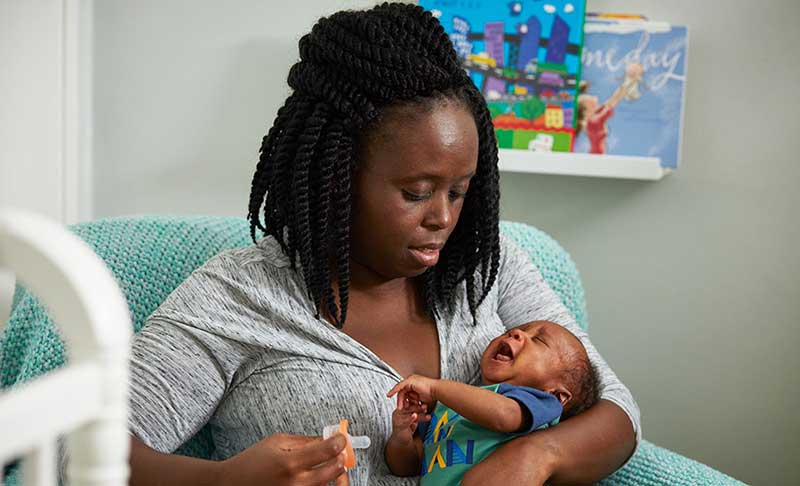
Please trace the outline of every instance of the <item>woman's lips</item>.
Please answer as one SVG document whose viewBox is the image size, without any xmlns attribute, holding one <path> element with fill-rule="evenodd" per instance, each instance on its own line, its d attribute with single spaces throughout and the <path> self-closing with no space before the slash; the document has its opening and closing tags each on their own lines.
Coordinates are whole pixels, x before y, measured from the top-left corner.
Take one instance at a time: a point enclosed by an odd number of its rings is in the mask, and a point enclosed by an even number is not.
<svg viewBox="0 0 800 486">
<path fill-rule="evenodd" d="M 411 253 L 414 257 L 421 265 L 429 267 L 434 265 L 438 262 L 440 251 L 439 249 L 431 248 L 413 248 L 409 248 Z"/>
</svg>

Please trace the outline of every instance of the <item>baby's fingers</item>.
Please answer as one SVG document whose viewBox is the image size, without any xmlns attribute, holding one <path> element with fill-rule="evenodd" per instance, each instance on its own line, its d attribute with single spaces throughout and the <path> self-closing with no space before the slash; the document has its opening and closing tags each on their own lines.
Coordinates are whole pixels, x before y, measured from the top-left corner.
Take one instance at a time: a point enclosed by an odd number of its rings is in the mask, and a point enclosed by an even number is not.
<svg viewBox="0 0 800 486">
<path fill-rule="evenodd" d="M 393 414 L 393 426 L 396 428 L 402 428 L 407 427 L 414 423 L 418 421 L 418 414 L 414 413 L 403 413 L 402 412 Z"/>
<path fill-rule="evenodd" d="M 416 400 L 411 400 L 413 399 L 406 398 L 403 407 L 404 409 L 408 409 L 414 412 L 424 413 L 427 412 L 427 405 Z"/>
<path fill-rule="evenodd" d="M 401 390 L 406 387 L 406 380 L 402 380 L 393 387 L 390 390 L 387 394 L 387 397 L 391 397 L 395 394 L 399 392 Z"/>
<path fill-rule="evenodd" d="M 405 407 L 407 401 L 405 389 L 401 389 L 397 395 L 397 409 L 402 411 Z"/>
</svg>

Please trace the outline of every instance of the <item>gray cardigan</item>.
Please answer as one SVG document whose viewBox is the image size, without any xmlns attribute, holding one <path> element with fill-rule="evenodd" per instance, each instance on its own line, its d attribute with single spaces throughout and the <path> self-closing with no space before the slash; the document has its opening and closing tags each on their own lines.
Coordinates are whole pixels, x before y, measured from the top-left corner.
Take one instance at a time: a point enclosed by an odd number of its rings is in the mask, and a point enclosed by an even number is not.
<svg viewBox="0 0 800 486">
<path fill-rule="evenodd" d="M 226 250 L 195 271 L 163 303 L 134 338 L 131 367 L 131 432 L 157 451 L 172 452 L 209 422 L 219 459 L 228 458 L 267 436 L 279 432 L 320 436 L 323 426 L 348 418 L 352 435 L 367 435 L 373 440 L 370 449 L 358 452 L 358 466 L 349 473 L 352 486 L 417 484 L 417 478 L 397 478 L 391 475 L 383 460 L 383 447 L 390 434 L 394 401 L 384 395 L 402 377 L 370 350 L 323 320 L 317 320 L 301 279 L 272 238 L 265 238 L 255 247 Z M 469 313 L 463 284 L 458 298 L 461 305 L 437 319 L 442 378 L 479 385 L 479 359 L 489 341 L 509 328 L 534 320 L 549 320 L 563 325 L 581 339 L 601 378 L 601 397 L 620 406 L 630 417 L 639 440 L 641 436 L 639 410 L 628 389 L 616 377 L 526 254 L 508 238 L 501 235 L 501 258 L 497 282 L 478 310 L 477 326 Z"/>
</svg>

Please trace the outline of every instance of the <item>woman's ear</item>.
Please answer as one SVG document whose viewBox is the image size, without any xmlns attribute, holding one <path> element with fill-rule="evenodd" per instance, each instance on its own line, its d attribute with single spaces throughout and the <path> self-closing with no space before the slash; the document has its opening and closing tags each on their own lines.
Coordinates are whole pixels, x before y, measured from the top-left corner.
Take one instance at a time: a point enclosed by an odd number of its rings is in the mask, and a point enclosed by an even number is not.
<svg viewBox="0 0 800 486">
<path fill-rule="evenodd" d="M 572 393 L 564 386 L 560 384 L 547 391 L 558 399 L 562 406 L 563 409 L 572 398 Z"/>
</svg>

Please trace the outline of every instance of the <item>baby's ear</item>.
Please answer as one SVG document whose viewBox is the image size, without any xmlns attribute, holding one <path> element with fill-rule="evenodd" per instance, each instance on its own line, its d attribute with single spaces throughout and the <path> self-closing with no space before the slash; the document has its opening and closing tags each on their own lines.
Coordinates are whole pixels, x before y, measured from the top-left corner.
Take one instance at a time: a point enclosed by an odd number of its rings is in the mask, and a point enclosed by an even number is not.
<svg viewBox="0 0 800 486">
<path fill-rule="evenodd" d="M 548 391 L 548 393 L 552 394 L 558 399 L 562 406 L 563 409 L 566 405 L 572 398 L 572 394 L 567 388 L 562 385 L 559 385 Z"/>
</svg>

